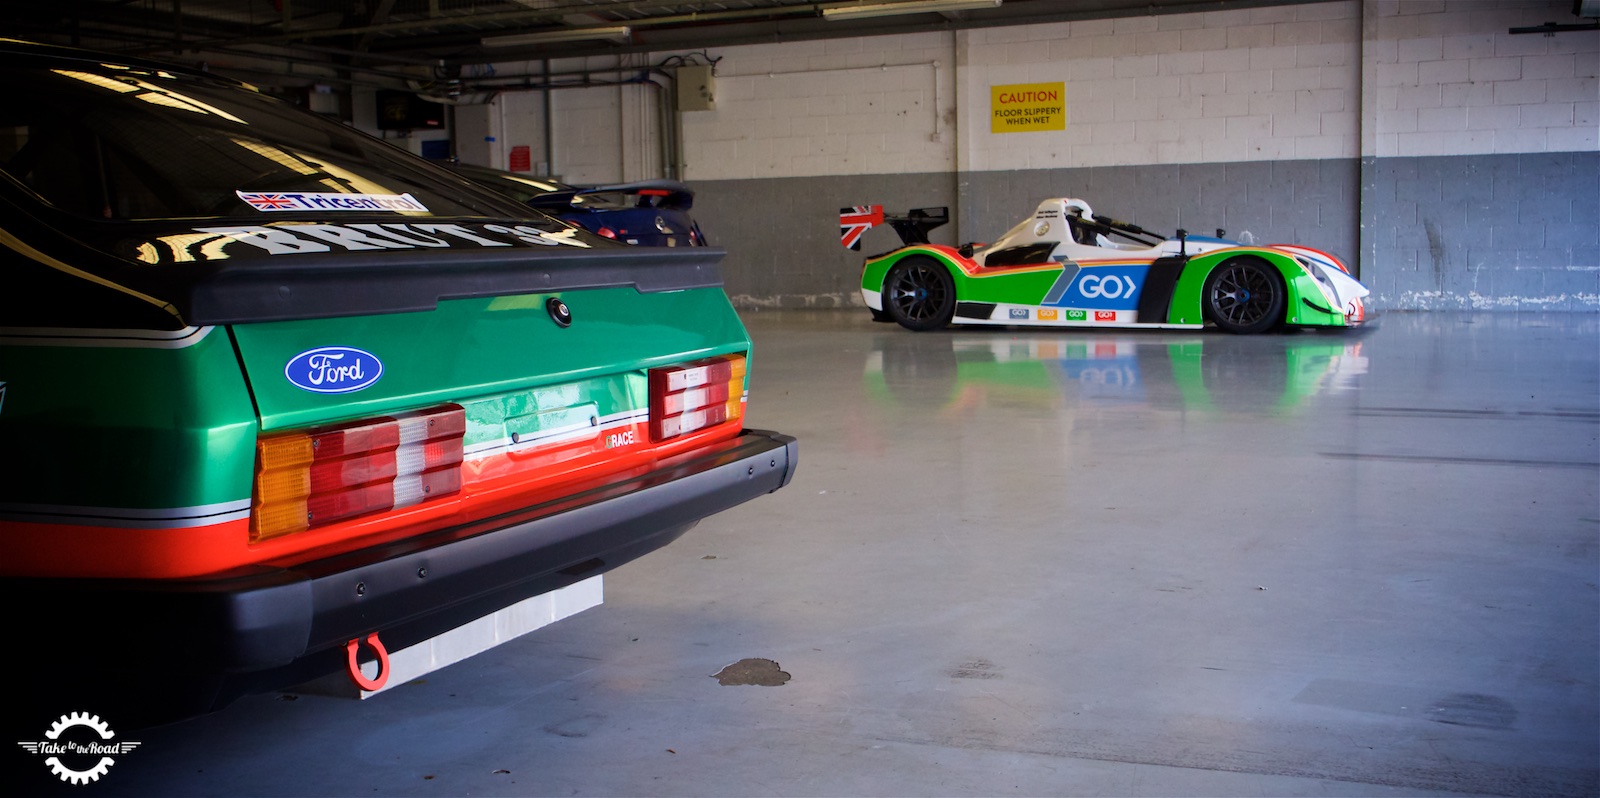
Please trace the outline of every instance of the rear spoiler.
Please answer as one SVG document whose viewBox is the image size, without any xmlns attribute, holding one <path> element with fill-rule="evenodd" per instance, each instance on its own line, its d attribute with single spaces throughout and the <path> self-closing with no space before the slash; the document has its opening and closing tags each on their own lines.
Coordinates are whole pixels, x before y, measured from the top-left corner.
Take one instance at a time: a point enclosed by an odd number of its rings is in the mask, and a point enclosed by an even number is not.
<svg viewBox="0 0 1600 798">
<path fill-rule="evenodd" d="M 684 210 L 692 208 L 694 193 L 686 184 L 677 181 L 661 179 L 581 188 L 569 188 L 536 196 L 527 201 L 528 206 L 544 209 L 567 209 L 579 196 L 604 195 L 620 195 L 619 204 L 631 206 Z"/>
<path fill-rule="evenodd" d="M 865 232 L 873 227 L 887 223 L 895 229 L 904 245 L 929 244 L 928 232 L 949 223 L 948 207 L 912 209 L 904 215 L 886 215 L 881 205 L 842 207 L 840 213 L 841 242 L 844 247 L 856 251 L 860 251 L 860 239 Z"/>
<path fill-rule="evenodd" d="M 616 194 L 639 198 L 635 202 L 629 203 L 642 207 L 653 207 L 682 210 L 687 210 L 693 206 L 694 192 L 685 184 L 675 180 L 657 179 L 579 189 L 577 195 Z"/>
</svg>

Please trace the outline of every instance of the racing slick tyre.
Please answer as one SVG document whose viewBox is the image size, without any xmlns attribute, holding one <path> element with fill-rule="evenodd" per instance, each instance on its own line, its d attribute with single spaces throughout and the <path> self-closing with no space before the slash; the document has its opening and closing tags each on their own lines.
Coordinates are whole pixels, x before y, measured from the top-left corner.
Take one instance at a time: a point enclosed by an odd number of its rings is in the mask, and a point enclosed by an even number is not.
<svg viewBox="0 0 1600 798">
<path fill-rule="evenodd" d="M 926 331 L 941 329 L 949 323 L 953 316 L 956 304 L 955 288 L 952 278 L 944 266 L 929 258 L 916 257 L 905 259 L 892 268 L 884 282 L 883 301 L 885 309 L 894 321 L 911 330 Z"/>
<path fill-rule="evenodd" d="M 1251 334 L 1264 332 L 1276 326 L 1283 320 L 1286 290 L 1281 277 L 1272 266 L 1259 258 L 1238 257 L 1226 261 L 1216 267 L 1206 279 L 1202 293 L 1205 313 L 1220 328 L 1233 334 Z"/>
</svg>

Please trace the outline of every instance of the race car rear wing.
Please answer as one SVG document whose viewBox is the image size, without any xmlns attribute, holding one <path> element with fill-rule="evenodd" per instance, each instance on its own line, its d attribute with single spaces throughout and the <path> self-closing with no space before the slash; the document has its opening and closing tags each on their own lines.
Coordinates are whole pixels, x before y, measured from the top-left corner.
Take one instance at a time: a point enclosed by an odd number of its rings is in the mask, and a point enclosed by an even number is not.
<svg viewBox="0 0 1600 798">
<path fill-rule="evenodd" d="M 619 204 L 641 207 L 655 207 L 668 209 L 687 210 L 693 206 L 694 191 L 685 184 L 676 180 L 657 179 L 618 184 L 605 185 L 579 189 L 578 196 L 598 195 L 614 195 Z"/>
<path fill-rule="evenodd" d="M 925 244 L 930 243 L 927 232 L 949 223 L 948 207 L 912 209 L 902 216 L 885 214 L 881 205 L 840 208 L 841 239 L 843 247 L 859 252 L 861 236 L 869 229 L 887 223 L 895 229 L 904 245 Z"/>
</svg>

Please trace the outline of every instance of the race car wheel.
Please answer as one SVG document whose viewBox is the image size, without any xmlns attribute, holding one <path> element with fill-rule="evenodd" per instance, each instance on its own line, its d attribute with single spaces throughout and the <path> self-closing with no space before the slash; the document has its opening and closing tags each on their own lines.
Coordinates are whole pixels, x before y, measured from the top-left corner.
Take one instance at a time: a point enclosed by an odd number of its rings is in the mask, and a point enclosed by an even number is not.
<svg viewBox="0 0 1600 798">
<path fill-rule="evenodd" d="M 884 307 L 894 321 L 911 330 L 924 331 L 940 329 L 947 325 L 953 316 L 956 303 L 954 283 L 948 271 L 938 263 L 928 258 L 908 258 L 891 269 L 883 285 Z"/>
<path fill-rule="evenodd" d="M 1203 292 L 1206 314 L 1222 329 L 1234 334 L 1250 334 L 1264 332 L 1274 327 L 1283 319 L 1286 290 L 1279 274 L 1267 263 L 1257 258 L 1239 257 L 1226 261 L 1213 270 L 1205 281 Z"/>
</svg>

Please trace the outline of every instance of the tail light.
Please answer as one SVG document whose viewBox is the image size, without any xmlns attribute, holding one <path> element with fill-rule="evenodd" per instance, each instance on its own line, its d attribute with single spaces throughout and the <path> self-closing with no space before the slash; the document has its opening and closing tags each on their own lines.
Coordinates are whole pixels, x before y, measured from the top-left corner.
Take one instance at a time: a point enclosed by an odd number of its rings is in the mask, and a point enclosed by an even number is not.
<svg viewBox="0 0 1600 798">
<path fill-rule="evenodd" d="M 744 355 L 728 355 L 669 367 L 653 369 L 649 372 L 650 426 L 652 441 L 660 442 L 727 421 L 742 418 L 744 377 L 746 373 L 746 360 Z"/>
<path fill-rule="evenodd" d="M 456 494 L 460 490 L 466 415 L 459 405 L 444 406 L 395 416 L 368 419 L 337 426 L 262 436 L 258 439 L 255 485 L 251 519 L 251 542 L 323 526 L 355 517 L 400 508 Z"/>
<path fill-rule="evenodd" d="M 615 239 L 617 238 L 617 233 L 608 227 L 602 226 L 596 231 L 598 235 L 608 238 Z"/>
</svg>

